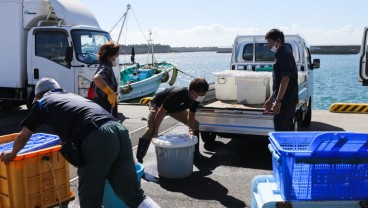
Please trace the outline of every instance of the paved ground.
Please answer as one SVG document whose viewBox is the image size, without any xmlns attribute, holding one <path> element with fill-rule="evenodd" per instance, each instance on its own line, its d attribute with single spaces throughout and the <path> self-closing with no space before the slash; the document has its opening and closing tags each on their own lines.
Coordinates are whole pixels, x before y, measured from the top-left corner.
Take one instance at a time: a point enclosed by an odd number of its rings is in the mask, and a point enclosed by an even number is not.
<svg viewBox="0 0 368 208">
<path fill-rule="evenodd" d="M 156 201 L 163 207 L 250 207 L 251 203 L 251 181 L 254 176 L 264 174 L 272 174 L 271 159 L 271 155 L 267 148 L 268 141 L 267 137 L 243 136 L 237 138 L 218 138 L 213 146 L 204 146 L 201 142 L 201 151 L 204 156 L 208 158 L 206 162 L 194 165 L 193 174 L 189 177 L 181 179 L 166 179 L 158 177 L 157 168 L 156 156 L 154 144 L 151 146 L 144 162 L 146 174 L 146 179 L 142 180 L 142 186 L 146 193 Z M 311 127 L 300 130 L 307 131 L 347 131 L 368 132 L 367 123 L 368 114 L 355 114 L 333 113 L 326 111 L 313 111 L 312 122 Z M 129 118 L 124 121 L 124 125 L 129 129 L 133 146 L 136 146 L 137 140 L 142 133 L 145 125 L 145 119 L 147 112 L 147 107 L 134 105 L 119 105 L 119 111 Z M 22 108 L 12 110 L 0 109 L 0 135 L 8 134 L 20 130 L 17 125 L 26 114 L 25 106 L 20 107 Z M 164 132 L 169 129 L 167 133 L 174 131 L 178 133 L 187 131 L 187 127 L 176 123 L 174 119 L 169 118 L 165 120 L 160 132 Z M 77 196 L 77 179 L 74 179 L 71 183 L 72 190 Z M 78 207 L 78 200 L 73 200 L 68 207 Z M 41 127 L 39 131 L 52 133 L 47 127 Z M 75 169 L 71 167 L 71 179 L 75 178 Z"/>
</svg>

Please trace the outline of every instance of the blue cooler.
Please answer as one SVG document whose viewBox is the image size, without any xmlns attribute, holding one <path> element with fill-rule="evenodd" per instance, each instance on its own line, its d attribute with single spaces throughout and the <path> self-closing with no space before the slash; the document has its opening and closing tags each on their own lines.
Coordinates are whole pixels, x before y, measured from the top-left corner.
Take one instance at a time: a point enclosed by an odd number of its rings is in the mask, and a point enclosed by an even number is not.
<svg viewBox="0 0 368 208">
<path fill-rule="evenodd" d="M 123 203 L 116 195 L 108 181 L 106 181 L 105 186 L 104 194 L 103 199 L 103 204 L 104 208 L 128 208 L 128 206 Z M 141 179 L 144 173 L 144 168 L 143 164 L 138 163 L 137 165 L 136 163 L 136 169 L 139 182 L 141 182 Z"/>
</svg>

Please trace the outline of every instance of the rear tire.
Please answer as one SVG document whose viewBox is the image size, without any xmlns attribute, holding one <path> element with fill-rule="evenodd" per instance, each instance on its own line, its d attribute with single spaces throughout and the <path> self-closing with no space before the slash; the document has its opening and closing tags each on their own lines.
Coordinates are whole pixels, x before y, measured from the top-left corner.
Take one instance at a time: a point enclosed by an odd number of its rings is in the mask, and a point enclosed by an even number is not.
<svg viewBox="0 0 368 208">
<path fill-rule="evenodd" d="M 312 98 L 310 98 L 309 101 L 307 109 L 307 111 L 303 120 L 300 124 L 301 127 L 309 127 L 311 123 L 312 111 Z"/>
<path fill-rule="evenodd" d="M 298 120 L 297 122 L 298 119 L 297 114 L 296 114 L 293 119 L 293 127 L 292 131 L 298 131 Z"/>
<path fill-rule="evenodd" d="M 212 132 L 201 132 L 200 131 L 201 139 L 204 143 L 208 143 L 209 144 L 214 142 L 217 136 L 218 135 Z"/>
<path fill-rule="evenodd" d="M 35 98 L 35 94 L 34 91 L 32 91 L 28 99 L 27 98 L 27 103 L 26 104 L 28 110 L 29 108 L 29 111 L 32 107 L 34 98 Z"/>
</svg>

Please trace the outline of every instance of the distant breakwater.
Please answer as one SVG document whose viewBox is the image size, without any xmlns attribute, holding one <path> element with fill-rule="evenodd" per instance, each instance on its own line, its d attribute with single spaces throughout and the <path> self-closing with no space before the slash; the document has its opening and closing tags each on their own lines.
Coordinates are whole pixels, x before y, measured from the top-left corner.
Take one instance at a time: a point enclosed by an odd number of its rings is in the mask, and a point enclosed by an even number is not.
<svg viewBox="0 0 368 208">
<path fill-rule="evenodd" d="M 232 53 L 232 48 L 208 47 L 172 47 L 168 45 L 154 44 L 153 49 L 154 53 L 170 53 L 193 52 L 204 52 L 215 51 L 218 53 Z M 316 46 L 310 46 L 311 53 L 314 54 L 358 54 L 360 51 L 360 45 L 344 45 L 326 46 L 318 45 Z M 152 50 L 150 49 L 147 44 L 141 44 L 139 45 L 122 45 L 121 49 L 120 54 L 131 54 L 133 46 L 135 54 L 145 54 Z"/>
</svg>

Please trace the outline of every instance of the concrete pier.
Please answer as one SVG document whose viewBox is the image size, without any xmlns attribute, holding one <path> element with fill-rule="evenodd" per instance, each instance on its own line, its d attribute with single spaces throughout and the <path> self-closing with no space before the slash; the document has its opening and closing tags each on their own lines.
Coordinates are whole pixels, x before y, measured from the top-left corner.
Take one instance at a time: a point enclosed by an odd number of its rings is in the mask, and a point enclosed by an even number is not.
<svg viewBox="0 0 368 208">
<path fill-rule="evenodd" d="M 268 141 L 268 137 L 247 136 L 243 135 L 235 138 L 217 138 L 214 144 L 210 146 L 204 145 L 200 142 L 200 151 L 206 158 L 203 162 L 194 164 L 193 174 L 187 178 L 179 179 L 166 179 L 158 177 L 155 148 L 152 144 L 144 161 L 146 174 L 146 178 L 142 180 L 142 187 L 148 195 L 163 207 L 250 207 L 251 203 L 251 182 L 253 177 L 257 175 L 272 174 L 271 155 L 267 147 Z M 301 131 L 343 131 L 368 132 L 368 126 L 367 124 L 368 114 L 332 113 L 326 110 L 314 110 L 312 114 L 312 122 L 310 127 L 301 129 Z M 135 105 L 125 105 L 119 105 L 120 118 L 123 118 L 122 114 L 128 118 L 123 123 L 129 130 L 134 148 L 134 154 L 138 138 L 142 135 L 146 123 L 145 119 L 148 112 L 147 106 Z M 9 134 L 20 130 L 19 123 L 28 113 L 24 105 L 16 109 L 0 109 L 0 135 Z M 163 133 L 168 131 L 179 133 L 187 131 L 187 127 L 178 123 L 173 118 L 166 118 L 163 123 L 160 130 Z M 70 202 L 69 207 L 79 207 L 77 190 L 78 180 L 76 177 L 76 169 L 71 166 L 71 188 L 76 196 L 76 200 Z M 42 126 L 38 131 L 53 133 L 46 127 Z"/>
</svg>

